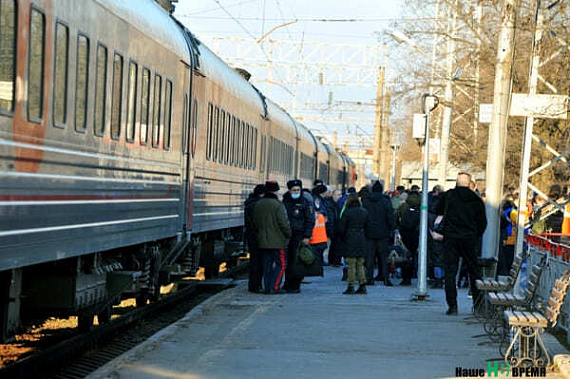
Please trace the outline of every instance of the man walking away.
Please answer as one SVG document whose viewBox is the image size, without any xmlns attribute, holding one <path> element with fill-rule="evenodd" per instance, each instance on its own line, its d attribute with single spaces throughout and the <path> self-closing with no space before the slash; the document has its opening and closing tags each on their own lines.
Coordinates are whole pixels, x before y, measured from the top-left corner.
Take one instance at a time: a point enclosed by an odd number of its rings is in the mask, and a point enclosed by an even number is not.
<svg viewBox="0 0 570 379">
<path fill-rule="evenodd" d="M 417 272 L 418 253 L 419 239 L 420 215 L 421 195 L 417 192 L 410 192 L 405 202 L 396 213 L 396 217 L 399 228 L 402 241 L 407 250 L 412 254 L 413 260 L 413 264 L 402 269 L 402 280 L 401 285 L 411 285 L 411 280 L 415 272 Z"/>
<path fill-rule="evenodd" d="M 460 172 L 457 177 L 456 187 L 444 193 L 436 209 L 436 214 L 444 216 L 444 225 L 443 229 L 444 243 L 445 292 L 448 306 L 447 315 L 457 315 L 457 292 L 455 280 L 457 273 L 459 257 L 463 257 L 463 261 L 467 266 L 473 300 L 477 299 L 479 294 L 475 284 L 476 280 L 481 278 L 477 257 L 477 244 L 487 225 L 484 203 L 469 187 L 471 177 L 469 173 Z"/>
<path fill-rule="evenodd" d="M 298 248 L 301 242 L 308 246 L 315 222 L 314 212 L 312 202 L 302 195 L 302 182 L 299 180 L 292 180 L 287 183 L 288 191 L 283 197 L 283 203 L 285 206 L 291 229 L 292 236 L 289 241 L 287 252 L 287 259 L 286 278 L 284 288 L 288 293 L 300 293 L 300 284 L 303 279 L 302 275 L 294 271 Z"/>
<path fill-rule="evenodd" d="M 259 251 L 258 244 L 258 238 L 257 231 L 254 227 L 253 218 L 253 210 L 255 205 L 262 197 L 265 191 L 265 186 L 262 184 L 258 184 L 254 189 L 245 202 L 244 213 L 245 238 L 250 257 L 250 263 L 248 289 L 250 292 L 259 293 L 262 291 L 263 263 L 263 258 Z"/>
<path fill-rule="evenodd" d="M 264 287 L 266 294 L 271 294 L 284 293 L 280 288 L 280 284 L 286 268 L 286 255 L 285 250 L 288 244 L 291 233 L 289 222 L 284 205 L 278 200 L 277 193 L 280 187 L 276 181 L 268 181 L 265 185 L 266 189 L 264 197 L 258 201 L 253 210 L 253 220 L 258 233 L 259 249 L 263 256 L 264 268 Z"/>
<path fill-rule="evenodd" d="M 366 231 L 367 243 L 368 247 L 365 262 L 367 282 L 370 286 L 374 284 L 374 262 L 376 257 L 378 260 L 378 275 L 377 279 L 383 280 L 386 286 L 393 286 L 388 275 L 388 264 L 387 260 L 389 239 L 394 230 L 397 229 L 393 210 L 390 199 L 383 194 L 383 185 L 377 180 L 372 187 L 372 193 L 363 199 L 363 206 L 368 212 L 370 219 Z"/>
<path fill-rule="evenodd" d="M 350 194 L 346 204 L 346 209 L 340 221 L 339 233 L 342 237 L 345 248 L 344 256 L 348 266 L 348 287 L 342 294 L 366 294 L 366 276 L 364 266 L 365 258 L 367 247 L 365 231 L 369 225 L 369 216 L 368 212 L 365 208 L 361 207 L 359 199 L 357 194 Z M 356 292 L 354 289 L 356 278 L 357 273 L 360 286 Z"/>
<path fill-rule="evenodd" d="M 340 239 L 338 235 L 338 225 L 340 221 L 339 217 L 341 208 L 339 206 L 339 201 L 342 195 L 340 190 L 335 190 L 332 195 L 330 204 L 330 208 L 333 210 L 333 214 L 335 218 L 334 224 L 335 226 L 334 230 L 328 236 L 331 242 L 329 247 L 329 251 L 328 260 L 329 264 L 335 267 L 339 267 L 341 264 L 342 253 Z"/>
</svg>

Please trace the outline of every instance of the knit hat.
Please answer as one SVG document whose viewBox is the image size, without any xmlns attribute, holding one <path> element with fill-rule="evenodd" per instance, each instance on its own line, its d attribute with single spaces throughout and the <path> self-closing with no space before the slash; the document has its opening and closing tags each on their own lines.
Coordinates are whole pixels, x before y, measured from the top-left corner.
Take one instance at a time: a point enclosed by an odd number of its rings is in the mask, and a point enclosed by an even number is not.
<svg viewBox="0 0 570 379">
<path fill-rule="evenodd" d="M 293 187 L 297 186 L 302 188 L 302 181 L 297 179 L 293 180 L 291 180 L 287 182 L 287 188 L 290 189 Z"/>
<path fill-rule="evenodd" d="M 383 192 L 383 186 L 381 182 L 379 181 L 375 181 L 372 187 L 372 192 Z"/>
<path fill-rule="evenodd" d="M 253 191 L 253 193 L 255 196 L 259 196 L 263 194 L 265 192 L 266 188 L 264 184 L 260 184 L 256 185 Z"/>
<path fill-rule="evenodd" d="M 347 191 L 347 193 L 357 193 L 357 191 L 355 187 L 349 187 Z"/>
<path fill-rule="evenodd" d="M 265 192 L 275 192 L 279 191 L 280 188 L 278 182 L 273 180 L 269 180 L 271 181 L 266 181 L 265 186 Z"/>
</svg>

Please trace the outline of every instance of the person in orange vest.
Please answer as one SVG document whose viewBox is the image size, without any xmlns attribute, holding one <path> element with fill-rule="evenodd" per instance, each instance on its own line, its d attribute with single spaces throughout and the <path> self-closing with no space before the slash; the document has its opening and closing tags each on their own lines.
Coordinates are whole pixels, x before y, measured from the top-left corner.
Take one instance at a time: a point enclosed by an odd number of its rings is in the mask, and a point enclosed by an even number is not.
<svg viewBox="0 0 570 379">
<path fill-rule="evenodd" d="M 564 215 L 563 221 L 561 229 L 561 234 L 562 232 L 563 236 L 562 242 L 567 243 L 570 239 L 570 203 L 566 205 Z"/>
<path fill-rule="evenodd" d="M 313 252 L 317 258 L 321 267 L 321 276 L 323 276 L 324 253 L 328 246 L 328 240 L 326 228 L 326 216 L 327 212 L 325 203 L 322 195 L 327 191 L 327 187 L 322 184 L 318 184 L 312 191 L 314 201 L 315 219 L 315 227 L 314 225 L 312 236 L 309 242 L 312 248 Z"/>
</svg>

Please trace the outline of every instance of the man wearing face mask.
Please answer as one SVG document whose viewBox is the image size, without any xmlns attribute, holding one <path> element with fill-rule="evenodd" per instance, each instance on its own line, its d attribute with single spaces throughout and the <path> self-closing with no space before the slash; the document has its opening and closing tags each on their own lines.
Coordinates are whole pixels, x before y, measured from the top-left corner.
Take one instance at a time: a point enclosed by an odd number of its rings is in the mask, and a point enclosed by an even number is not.
<svg viewBox="0 0 570 379">
<path fill-rule="evenodd" d="M 293 271 L 293 263 L 296 258 L 296 254 L 300 243 L 309 244 L 315 222 L 314 209 L 311 201 L 308 201 L 306 197 L 302 195 L 302 182 L 299 180 L 290 180 L 287 185 L 289 191 L 283 195 L 283 202 L 285 206 L 290 224 L 292 235 L 289 241 L 287 252 L 287 260 L 286 279 L 284 289 L 290 293 L 300 293 L 300 284 L 303 279 L 303 277 Z"/>
</svg>

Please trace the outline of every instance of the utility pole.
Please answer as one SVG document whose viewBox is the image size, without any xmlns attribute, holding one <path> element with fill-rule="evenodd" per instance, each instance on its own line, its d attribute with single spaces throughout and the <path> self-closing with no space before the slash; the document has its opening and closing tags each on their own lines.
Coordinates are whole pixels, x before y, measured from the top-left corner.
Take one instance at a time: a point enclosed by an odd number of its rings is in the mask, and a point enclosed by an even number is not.
<svg viewBox="0 0 570 379">
<path fill-rule="evenodd" d="M 380 66 L 378 73 L 377 82 L 377 93 L 375 109 L 375 117 L 374 129 L 375 131 L 374 138 L 373 155 L 372 170 L 380 179 L 380 158 L 382 146 L 382 121 L 384 114 L 384 102 L 385 68 Z"/>
<path fill-rule="evenodd" d="M 455 60 L 457 19 L 457 13 L 453 7 L 450 11 L 450 25 L 449 29 L 450 35 L 447 41 L 447 49 L 446 53 L 447 57 L 447 77 L 445 91 L 445 99 L 444 103 L 442 129 L 441 135 L 439 184 L 446 187 L 448 161 L 450 138 L 450 133 L 452 121 L 452 112 L 454 99 L 452 77 L 454 73 Z M 457 0 L 455 0 L 454 7 L 457 7 Z"/>
<path fill-rule="evenodd" d="M 482 41 L 481 40 L 481 35 L 482 27 L 481 29 L 482 9 L 482 0 L 475 0 L 477 4 L 475 10 L 475 17 L 477 36 L 476 42 L 475 63 L 475 72 L 474 103 L 473 131 L 473 137 L 475 145 L 477 145 L 478 139 L 479 110 L 480 98 L 480 58 Z"/>
<path fill-rule="evenodd" d="M 523 151 L 521 166 L 520 189 L 519 196 L 516 238 L 515 251 L 515 255 L 522 254 L 524 238 L 524 233 L 525 215 L 527 212 L 527 198 L 529 175 L 530 161 L 532 146 L 534 117 L 526 117 L 525 121 Z M 537 0 L 535 19 L 535 30 L 532 48 L 532 58 L 529 79 L 529 95 L 533 96 L 537 94 L 538 75 L 540 64 L 540 51 L 543 28 L 544 16 L 541 7 L 541 1 Z"/>
<path fill-rule="evenodd" d="M 503 13 L 501 30 L 498 39 L 497 60 L 495 74 L 493 106 L 493 118 L 489 130 L 486 178 L 486 205 L 487 227 L 483 236 L 482 256 L 486 258 L 498 256 L 500 229 L 500 208 L 502 197 L 506 139 L 512 83 L 513 62 L 515 47 L 516 21 L 519 0 L 503 0 Z"/>
<path fill-rule="evenodd" d="M 390 146 L 390 130 L 388 125 L 390 112 L 390 90 L 387 86 L 384 91 L 382 114 L 381 135 L 380 158 L 380 171 L 384 180 L 384 184 L 385 188 L 388 188 L 388 184 L 390 180 L 390 160 L 389 156 Z"/>
</svg>

